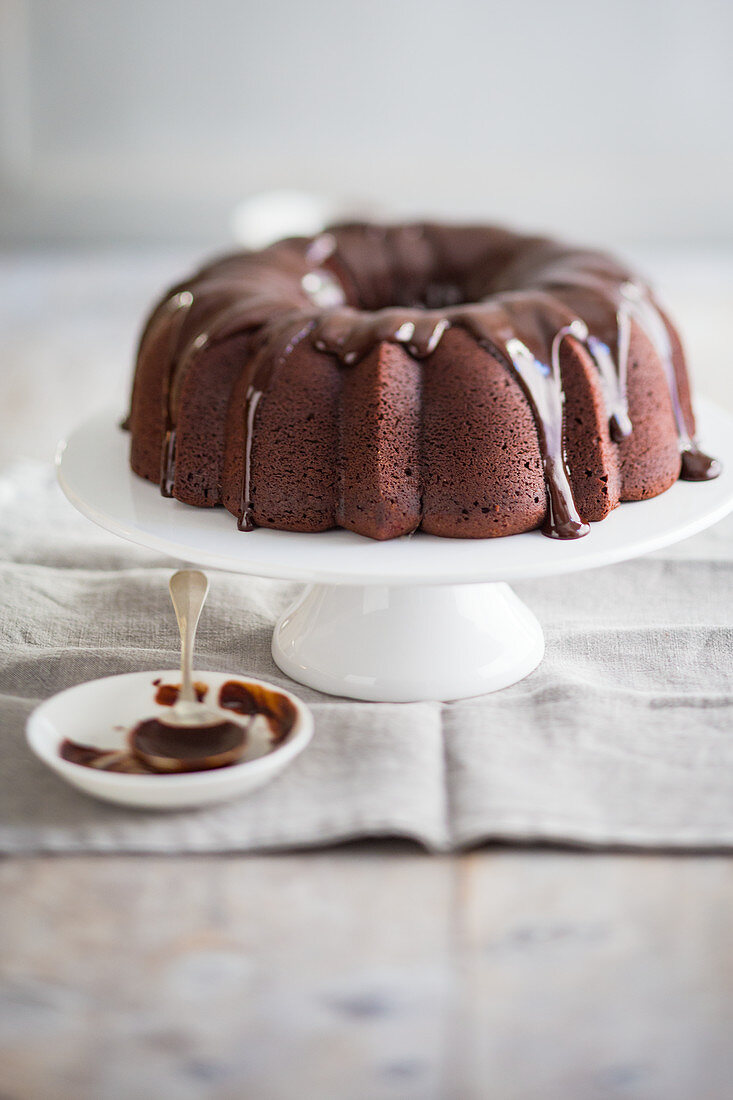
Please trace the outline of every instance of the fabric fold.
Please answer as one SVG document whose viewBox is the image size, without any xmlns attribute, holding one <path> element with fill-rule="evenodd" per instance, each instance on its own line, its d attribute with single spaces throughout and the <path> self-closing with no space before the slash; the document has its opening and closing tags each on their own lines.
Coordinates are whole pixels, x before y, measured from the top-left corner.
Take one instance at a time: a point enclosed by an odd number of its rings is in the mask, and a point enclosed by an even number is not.
<svg viewBox="0 0 733 1100">
<path fill-rule="evenodd" d="M 26 461 L 0 477 L 0 852 L 225 852 L 307 847 L 363 837 L 405 837 L 440 852 L 488 841 L 681 848 L 733 848 L 733 518 L 669 551 L 593 572 L 516 585 L 518 593 L 536 612 L 546 631 L 548 653 L 536 673 L 504 692 L 454 703 L 371 704 L 330 697 L 288 681 L 272 662 L 270 643 L 273 625 L 298 586 L 214 571 L 197 647 L 199 668 L 249 674 L 291 688 L 312 706 L 317 724 L 313 744 L 277 781 L 239 801 L 195 812 L 159 814 L 128 810 L 93 801 L 61 781 L 30 754 L 23 730 L 29 712 L 43 698 L 85 680 L 141 669 L 177 667 L 177 629 L 167 595 L 167 577 L 180 563 L 116 539 L 86 521 L 63 499 L 49 467 Z"/>
</svg>

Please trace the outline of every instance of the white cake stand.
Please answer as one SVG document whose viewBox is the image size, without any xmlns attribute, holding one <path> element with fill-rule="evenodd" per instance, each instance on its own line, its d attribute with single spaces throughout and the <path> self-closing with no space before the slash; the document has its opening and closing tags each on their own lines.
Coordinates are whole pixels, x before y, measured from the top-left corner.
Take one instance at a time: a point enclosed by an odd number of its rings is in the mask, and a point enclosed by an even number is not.
<svg viewBox="0 0 733 1100">
<path fill-rule="evenodd" d="M 448 700 L 499 690 L 527 676 L 541 661 L 545 646 L 539 622 L 505 582 L 563 574 L 622 561 L 667 546 L 705 529 L 733 510 L 733 417 L 710 403 L 700 402 L 699 428 L 706 449 L 723 461 L 723 474 L 715 481 L 699 484 L 679 482 L 665 494 L 645 502 L 621 506 L 586 537 L 574 542 L 553 541 L 536 532 L 494 540 L 451 540 L 421 534 L 381 543 L 344 531 L 303 534 L 258 529 L 250 533 L 239 533 L 232 516 L 222 509 L 196 509 L 162 497 L 157 487 L 134 476 L 128 469 L 128 436 L 118 427 L 119 415 L 108 411 L 89 420 L 60 445 L 57 457 L 58 478 L 67 497 L 86 517 L 123 538 L 199 565 L 260 576 L 305 581 L 309 586 L 276 625 L 271 652 L 278 666 L 295 680 L 328 693 L 374 701 Z"/>
</svg>

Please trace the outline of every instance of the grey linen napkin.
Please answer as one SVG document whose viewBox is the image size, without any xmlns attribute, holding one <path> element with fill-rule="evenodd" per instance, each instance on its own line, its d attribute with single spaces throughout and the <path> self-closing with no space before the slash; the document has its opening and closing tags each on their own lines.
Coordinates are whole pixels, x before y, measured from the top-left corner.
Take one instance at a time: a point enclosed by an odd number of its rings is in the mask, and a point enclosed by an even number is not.
<svg viewBox="0 0 733 1100">
<path fill-rule="evenodd" d="M 290 682 L 274 665 L 269 651 L 272 626 L 298 586 L 212 571 L 210 596 L 199 631 L 197 667 L 258 676 L 293 689 L 311 705 L 317 728 L 312 746 L 276 781 L 247 798 L 211 809 L 163 814 L 123 810 L 94 801 L 67 786 L 32 756 L 24 741 L 24 719 L 40 700 L 75 683 L 115 673 L 177 666 L 177 633 L 167 594 L 169 572 L 180 564 L 111 537 L 82 518 L 64 501 L 48 467 L 25 462 L 0 478 L 0 738 L 0 850 L 6 852 L 219 852 L 316 845 L 354 837 L 398 836 L 415 838 L 432 850 L 450 850 L 489 839 L 631 846 L 724 847 L 733 843 L 733 518 L 678 547 L 619 566 L 515 586 L 544 624 L 548 654 L 536 673 L 504 692 L 454 703 L 370 704 L 329 697 Z"/>
</svg>

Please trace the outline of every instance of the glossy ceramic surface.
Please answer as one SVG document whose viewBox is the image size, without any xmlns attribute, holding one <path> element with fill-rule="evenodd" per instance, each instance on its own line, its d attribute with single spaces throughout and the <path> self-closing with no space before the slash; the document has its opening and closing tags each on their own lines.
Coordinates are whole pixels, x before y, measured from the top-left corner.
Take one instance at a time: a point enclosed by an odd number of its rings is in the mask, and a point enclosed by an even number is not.
<svg viewBox="0 0 733 1100">
<path fill-rule="evenodd" d="M 622 505 L 601 523 L 593 524 L 589 536 L 572 542 L 550 540 L 537 531 L 505 538 L 481 540 L 446 539 L 421 533 L 380 543 L 344 530 L 307 534 L 259 529 L 246 533 L 238 531 L 234 518 L 224 509 L 197 509 L 160 495 L 158 487 L 133 475 L 128 466 L 129 436 L 119 428 L 120 411 L 101 413 L 79 427 L 58 450 L 57 463 L 60 485 L 71 502 L 93 521 L 127 539 L 199 565 L 270 577 L 318 583 L 397 585 L 460 584 L 557 575 L 626 560 L 695 534 L 733 510 L 733 416 L 708 403 L 699 401 L 699 434 L 706 450 L 723 460 L 724 470 L 718 479 L 705 483 L 677 482 L 669 491 L 649 501 Z"/>
<path fill-rule="evenodd" d="M 501 689 L 529 674 L 543 657 L 543 639 L 539 622 L 503 582 L 562 574 L 615 563 L 667 546 L 703 530 L 733 510 L 733 417 L 710 403 L 699 402 L 699 430 L 706 449 L 723 461 L 723 474 L 707 484 L 678 482 L 667 493 L 648 501 L 621 506 L 586 537 L 572 542 L 550 540 L 538 532 L 491 540 L 444 539 L 420 533 L 387 542 L 376 542 L 346 531 L 301 534 L 261 529 L 240 533 L 232 516 L 222 509 L 196 509 L 162 497 L 157 487 L 131 474 L 127 458 L 128 440 L 114 413 L 102 413 L 78 428 L 59 449 L 57 458 L 59 482 L 70 501 L 87 517 L 121 537 L 199 565 L 264 576 L 300 580 L 311 584 L 276 625 L 272 652 L 277 665 L 295 680 L 328 693 L 366 700 L 399 701 L 458 698 Z"/>
<path fill-rule="evenodd" d="M 136 775 L 100 771 L 64 760 L 59 754 L 59 747 L 64 738 L 101 748 L 118 749 L 125 745 L 127 731 L 145 718 L 164 715 L 169 708 L 155 705 L 155 681 L 180 684 L 180 670 L 130 673 L 86 682 L 50 697 L 32 712 L 26 726 L 28 744 L 37 756 L 65 780 L 86 793 L 106 801 L 149 809 L 182 809 L 224 801 L 241 796 L 271 780 L 305 748 L 312 737 L 313 723 L 311 712 L 296 696 L 284 691 L 296 707 L 298 715 L 295 726 L 281 744 L 265 754 L 228 767 L 184 774 Z M 196 671 L 193 678 L 208 684 L 210 697 L 214 698 L 222 684 L 228 680 L 263 683 L 241 674 Z M 284 690 L 267 683 L 274 692 Z"/>
<path fill-rule="evenodd" d="M 392 587 L 380 586 L 310 586 L 280 620 L 274 633 L 272 652 L 277 665 L 291 677 L 324 692 L 372 701 L 446 700 L 495 691 L 518 681 L 536 668 L 545 652 L 540 622 L 505 583 L 494 584 Z"/>
</svg>

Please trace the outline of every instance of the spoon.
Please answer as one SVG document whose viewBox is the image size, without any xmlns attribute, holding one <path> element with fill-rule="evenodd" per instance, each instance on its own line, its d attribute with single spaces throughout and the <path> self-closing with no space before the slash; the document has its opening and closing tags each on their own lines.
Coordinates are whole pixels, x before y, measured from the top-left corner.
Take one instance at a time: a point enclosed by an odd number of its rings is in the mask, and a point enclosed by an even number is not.
<svg viewBox="0 0 733 1100">
<path fill-rule="evenodd" d="M 242 724 L 226 719 L 197 698 L 193 682 L 193 651 L 196 632 L 201 612 L 208 593 L 208 580 L 202 572 L 195 570 L 180 570 L 173 575 L 169 583 L 169 589 L 180 632 L 181 644 L 181 684 L 177 700 L 164 717 L 149 719 L 139 724 L 130 734 L 130 748 L 136 757 L 155 771 L 188 771 L 220 767 L 234 762 L 241 757 L 245 747 L 246 729 Z"/>
<path fill-rule="evenodd" d="M 222 721 L 221 717 L 197 697 L 193 682 L 193 652 L 196 633 L 202 609 L 208 594 L 209 582 L 205 574 L 197 570 L 179 570 L 169 580 L 169 590 L 177 620 L 181 641 L 181 683 L 177 700 L 161 720 L 165 725 L 188 726 L 210 725 Z"/>
</svg>

